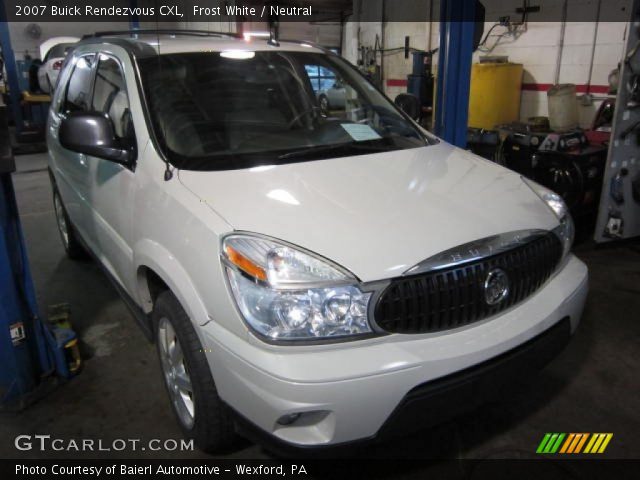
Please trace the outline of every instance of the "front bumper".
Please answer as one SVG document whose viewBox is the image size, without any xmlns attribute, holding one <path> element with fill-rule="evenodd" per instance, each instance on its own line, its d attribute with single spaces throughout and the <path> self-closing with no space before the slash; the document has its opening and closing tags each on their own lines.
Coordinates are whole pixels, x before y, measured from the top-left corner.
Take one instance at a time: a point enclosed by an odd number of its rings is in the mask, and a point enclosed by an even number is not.
<svg viewBox="0 0 640 480">
<path fill-rule="evenodd" d="M 500 384 L 512 382 L 519 377 L 526 379 L 528 371 L 518 370 L 525 367 L 540 368 L 558 353 L 578 324 L 587 294 L 587 268 L 576 257 L 570 256 L 561 270 L 540 290 L 526 301 L 496 317 L 457 330 L 421 335 L 394 335 L 368 340 L 330 345 L 282 347 L 267 345 L 252 337 L 248 342 L 212 325 L 204 329 L 207 354 L 220 396 L 247 421 L 282 444 L 299 447 L 328 446 L 405 431 L 417 424 L 414 412 L 425 410 L 425 402 L 430 405 L 428 410 L 439 413 L 423 419 L 422 425 L 447 419 L 444 406 L 453 415 L 473 407 L 478 403 L 469 401 L 468 389 L 481 387 L 494 392 Z M 281 425 L 278 420 L 291 413 L 303 413 L 296 421 L 289 425 Z"/>
</svg>

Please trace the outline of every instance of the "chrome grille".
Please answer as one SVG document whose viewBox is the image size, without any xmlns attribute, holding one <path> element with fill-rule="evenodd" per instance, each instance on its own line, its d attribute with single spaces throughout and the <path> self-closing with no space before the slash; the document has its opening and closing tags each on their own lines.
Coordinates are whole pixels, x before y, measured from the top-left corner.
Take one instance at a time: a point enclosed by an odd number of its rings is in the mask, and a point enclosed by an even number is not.
<svg viewBox="0 0 640 480">
<path fill-rule="evenodd" d="M 460 327 L 485 319 L 525 300 L 542 286 L 555 270 L 562 256 L 562 244 L 553 232 L 548 232 L 526 243 L 488 257 L 434 271 L 393 279 L 380 296 L 375 307 L 374 317 L 378 326 L 387 332 L 411 334 L 441 331 Z M 490 306 L 485 297 L 485 283 L 490 271 L 500 269 L 508 276 L 509 292 L 502 301 Z"/>
</svg>

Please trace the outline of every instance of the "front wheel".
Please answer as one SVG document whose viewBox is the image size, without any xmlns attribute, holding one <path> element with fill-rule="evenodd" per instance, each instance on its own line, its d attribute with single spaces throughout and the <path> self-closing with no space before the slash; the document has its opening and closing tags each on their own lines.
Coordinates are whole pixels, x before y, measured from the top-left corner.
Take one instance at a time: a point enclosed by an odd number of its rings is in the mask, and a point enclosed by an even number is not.
<svg viewBox="0 0 640 480">
<path fill-rule="evenodd" d="M 156 329 L 156 343 L 164 380 L 174 412 L 186 437 L 193 440 L 198 448 L 206 452 L 213 452 L 232 446 L 236 438 L 233 422 L 228 408 L 219 397 L 203 348 L 188 316 L 174 295 L 168 290 L 159 295 L 155 303 L 152 315 Z"/>
</svg>

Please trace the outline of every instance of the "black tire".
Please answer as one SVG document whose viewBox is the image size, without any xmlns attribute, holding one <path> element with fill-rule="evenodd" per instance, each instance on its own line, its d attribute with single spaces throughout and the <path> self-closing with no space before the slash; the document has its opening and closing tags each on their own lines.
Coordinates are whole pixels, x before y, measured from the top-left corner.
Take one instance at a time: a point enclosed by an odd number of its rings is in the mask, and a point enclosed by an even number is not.
<svg viewBox="0 0 640 480">
<path fill-rule="evenodd" d="M 54 210 L 56 217 L 56 221 L 61 240 L 67 257 L 73 260 L 83 260 L 88 258 L 88 254 L 79 240 L 76 232 L 69 218 L 57 188 L 54 187 L 53 192 L 53 198 Z"/>
<path fill-rule="evenodd" d="M 218 395 L 214 380 L 202 346 L 189 318 L 177 299 L 171 291 L 165 291 L 157 297 L 152 314 L 156 335 L 156 345 L 165 384 L 175 416 L 186 438 L 193 439 L 196 446 L 202 451 L 211 453 L 232 447 L 237 439 L 231 412 Z M 192 418 L 190 423 L 184 419 L 184 409 L 181 409 L 180 398 L 186 391 L 172 391 L 176 383 L 171 377 L 172 366 L 168 366 L 166 336 L 174 343 L 174 352 L 178 345 L 182 353 L 182 362 L 180 366 L 187 374 L 191 390 L 187 393 L 192 403 Z M 167 332 L 166 322 L 172 327 L 173 332 Z"/>
</svg>

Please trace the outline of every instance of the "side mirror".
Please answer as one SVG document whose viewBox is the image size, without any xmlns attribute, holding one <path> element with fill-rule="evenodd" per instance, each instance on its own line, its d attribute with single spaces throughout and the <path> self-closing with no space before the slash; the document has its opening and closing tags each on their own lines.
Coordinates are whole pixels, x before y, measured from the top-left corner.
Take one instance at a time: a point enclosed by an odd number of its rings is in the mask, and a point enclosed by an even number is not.
<svg viewBox="0 0 640 480">
<path fill-rule="evenodd" d="M 132 154 L 115 135 L 113 126 L 110 119 L 102 113 L 96 112 L 72 112 L 60 123 L 59 136 L 60 144 L 65 148 L 72 151 L 97 157 L 127 166 L 132 161 Z"/>
</svg>

